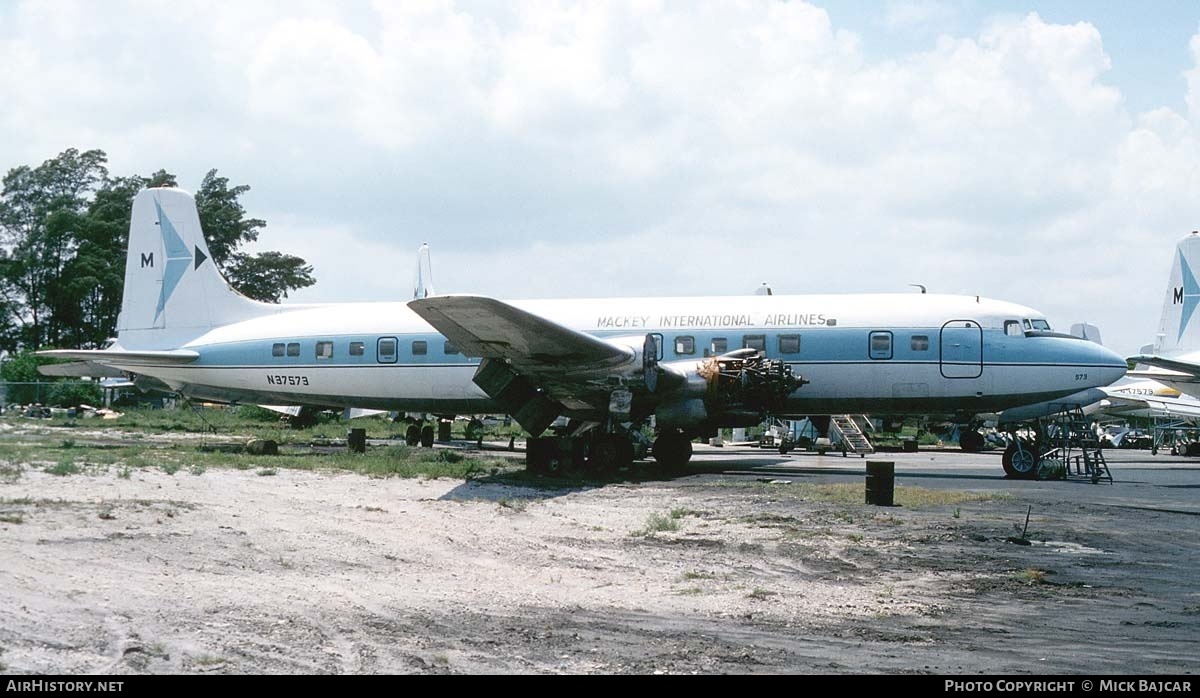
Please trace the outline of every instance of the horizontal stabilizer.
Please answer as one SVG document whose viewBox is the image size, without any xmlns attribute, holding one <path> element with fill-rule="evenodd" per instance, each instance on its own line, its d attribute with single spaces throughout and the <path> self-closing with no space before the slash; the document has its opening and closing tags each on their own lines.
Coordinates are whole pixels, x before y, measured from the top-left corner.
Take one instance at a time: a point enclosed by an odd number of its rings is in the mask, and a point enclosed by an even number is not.
<svg viewBox="0 0 1200 698">
<path fill-rule="evenodd" d="M 121 378 L 125 377 L 125 371 L 91 361 L 72 361 L 67 363 L 40 365 L 37 370 L 40 375 L 54 377 L 73 377 L 110 378 Z"/>
<path fill-rule="evenodd" d="M 125 366 L 175 365 L 192 363 L 200 357 L 195 351 L 181 349 L 150 351 L 128 351 L 117 349 L 102 349 L 100 350 L 45 350 L 36 352 L 38 356 L 86 361 L 92 361 L 106 365 Z"/>
</svg>

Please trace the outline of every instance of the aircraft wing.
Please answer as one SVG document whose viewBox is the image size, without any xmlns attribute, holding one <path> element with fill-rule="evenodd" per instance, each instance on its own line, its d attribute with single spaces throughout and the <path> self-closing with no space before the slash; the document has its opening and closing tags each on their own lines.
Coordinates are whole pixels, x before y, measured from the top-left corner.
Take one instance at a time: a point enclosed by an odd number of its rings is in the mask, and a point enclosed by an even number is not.
<svg viewBox="0 0 1200 698">
<path fill-rule="evenodd" d="M 1148 410 L 1159 413 L 1163 416 L 1173 416 L 1191 419 L 1200 418 L 1200 402 L 1150 396 L 1119 395 L 1110 393 L 1106 398 L 1113 407 L 1107 411 L 1118 413 L 1136 410 Z"/>
<path fill-rule="evenodd" d="M 408 305 L 468 356 L 483 359 L 474 381 L 532 433 L 540 433 L 559 415 L 568 414 L 579 417 L 606 413 L 613 388 L 608 380 L 611 374 L 640 375 L 642 365 L 635 350 L 567 327 L 498 300 L 475 296 L 442 296 L 413 300 Z"/>
<path fill-rule="evenodd" d="M 200 357 L 197 352 L 183 349 L 152 351 L 129 351 L 117 349 L 104 349 L 100 350 L 45 350 L 36 352 L 38 356 L 96 362 L 104 365 L 127 366 L 175 364 L 187 364 L 195 361 Z"/>
<path fill-rule="evenodd" d="M 635 357 L 631 349 L 611 344 L 591 335 L 568 328 L 503 302 L 486 297 L 454 295 L 411 300 L 408 305 L 469 357 L 503 359 L 522 372 L 542 373 L 551 370 L 556 373 L 575 367 L 599 368 L 627 363 Z"/>
</svg>

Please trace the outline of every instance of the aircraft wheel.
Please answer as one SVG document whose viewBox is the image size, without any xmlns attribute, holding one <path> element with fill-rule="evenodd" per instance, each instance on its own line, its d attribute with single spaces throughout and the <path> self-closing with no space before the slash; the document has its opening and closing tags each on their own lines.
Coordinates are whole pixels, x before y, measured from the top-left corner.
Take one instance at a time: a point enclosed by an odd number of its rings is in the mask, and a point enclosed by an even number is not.
<svg viewBox="0 0 1200 698">
<path fill-rule="evenodd" d="M 659 464 L 669 469 L 683 468 L 689 462 L 693 452 L 691 441 L 684 434 L 675 434 L 662 434 L 655 441 L 653 445 L 653 456 Z"/>
<path fill-rule="evenodd" d="M 593 472 L 599 474 L 612 474 L 625 464 L 624 453 L 621 442 L 625 439 L 615 435 L 603 435 L 592 442 L 587 460 L 588 467 Z"/>
<path fill-rule="evenodd" d="M 471 441 L 477 441 L 482 437 L 484 426 L 483 422 L 476 418 L 472 418 L 465 428 L 465 439 Z"/>
<path fill-rule="evenodd" d="M 1006 477 L 1014 479 L 1034 479 L 1037 473 L 1038 455 L 1028 446 L 1023 443 L 1019 452 L 1015 444 L 1010 444 L 1006 449 L 1003 455 L 1002 462 Z"/>
<path fill-rule="evenodd" d="M 548 439 L 532 437 L 526 440 L 526 471 L 535 474 L 548 474 L 550 470 L 552 451 L 552 442 Z"/>
<path fill-rule="evenodd" d="M 406 445 L 411 446 L 417 446 L 420 442 L 421 434 L 421 430 L 419 426 L 412 424 L 407 428 L 405 437 Z"/>
<path fill-rule="evenodd" d="M 434 442 L 434 428 L 431 426 L 425 426 L 420 431 L 420 445 L 427 448 L 433 447 Z"/>
</svg>

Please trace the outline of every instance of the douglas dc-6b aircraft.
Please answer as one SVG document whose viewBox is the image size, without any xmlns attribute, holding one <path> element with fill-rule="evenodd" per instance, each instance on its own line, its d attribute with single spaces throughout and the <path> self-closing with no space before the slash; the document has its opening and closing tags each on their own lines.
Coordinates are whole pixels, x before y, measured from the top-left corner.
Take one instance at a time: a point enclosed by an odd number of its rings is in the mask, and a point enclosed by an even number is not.
<svg viewBox="0 0 1200 698">
<path fill-rule="evenodd" d="M 536 438 L 561 416 L 570 419 L 568 435 L 530 439 L 526 454 L 530 467 L 543 468 L 565 449 L 600 470 L 632 462 L 635 434 L 652 419 L 657 433 L 652 455 L 663 464 L 680 466 L 691 458 L 691 438 L 715 434 L 719 427 L 756 425 L 767 414 L 791 416 L 851 413 L 972 415 L 1060 397 L 1115 381 L 1125 373 L 1125 360 L 1097 344 L 1052 331 L 1041 313 L 1019 305 L 976 297 L 926 294 L 704 297 L 502 301 L 476 295 L 431 296 L 406 303 L 262 304 L 235 293 L 212 263 L 191 194 L 177 189 L 159 188 L 141 191 L 134 201 L 118 340 L 105 350 L 50 350 L 46 355 L 91 361 L 157 379 L 184 395 L 213 400 L 401 410 L 439 415 L 508 413 Z M 432 442 L 432 427 L 425 427 L 423 438 Z"/>
</svg>

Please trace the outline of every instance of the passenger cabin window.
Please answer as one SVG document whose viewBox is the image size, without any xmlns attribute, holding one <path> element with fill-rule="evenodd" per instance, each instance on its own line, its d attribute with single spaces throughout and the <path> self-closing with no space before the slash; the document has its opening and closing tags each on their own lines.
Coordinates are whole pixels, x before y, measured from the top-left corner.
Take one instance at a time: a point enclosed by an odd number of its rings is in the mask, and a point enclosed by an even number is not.
<svg viewBox="0 0 1200 698">
<path fill-rule="evenodd" d="M 300 357 L 300 343 L 287 343 L 286 353 L 288 357 Z"/>
<path fill-rule="evenodd" d="M 461 353 L 451 342 L 448 341 L 444 343 L 443 352 L 446 355 L 457 355 Z"/>
<path fill-rule="evenodd" d="M 377 361 L 380 363 L 397 363 L 397 354 L 398 340 L 393 337 L 391 338 L 381 338 L 377 340 Z"/>
<path fill-rule="evenodd" d="M 765 335 L 745 335 L 743 339 L 743 348 L 753 349 L 759 352 L 765 352 L 766 342 Z"/>
<path fill-rule="evenodd" d="M 911 351 L 928 351 L 929 347 L 929 337 L 924 335 L 915 335 L 911 337 Z"/>
<path fill-rule="evenodd" d="M 884 360 L 892 358 L 892 333 L 885 331 L 870 332 L 869 343 L 869 354 L 871 359 Z"/>
<path fill-rule="evenodd" d="M 349 355 L 354 356 L 363 356 L 365 353 L 365 342 L 351 342 L 349 345 Z"/>
<path fill-rule="evenodd" d="M 790 335 L 780 335 L 778 339 L 779 347 L 780 354 L 798 354 L 800 351 L 800 335 L 796 334 Z"/>
<path fill-rule="evenodd" d="M 695 353 L 695 341 L 693 336 L 676 336 L 674 340 L 675 351 L 676 355 L 691 355 Z"/>
<path fill-rule="evenodd" d="M 710 346 L 711 352 L 715 355 L 719 355 L 727 353 L 728 349 L 728 342 L 727 338 L 720 337 L 712 339 Z"/>
<path fill-rule="evenodd" d="M 426 341 L 422 340 L 416 340 L 412 342 L 412 355 L 417 356 L 426 355 L 428 351 L 428 345 Z"/>
<path fill-rule="evenodd" d="M 285 356 L 285 343 L 276 343 L 272 345 L 272 357 L 281 357 Z"/>
<path fill-rule="evenodd" d="M 317 359 L 330 359 L 333 355 L 333 342 L 329 341 L 321 341 L 316 343 L 315 355 Z"/>
<path fill-rule="evenodd" d="M 1004 328 L 1006 336 L 1023 336 L 1023 332 L 1021 323 L 1015 320 L 1010 320 L 1004 322 Z"/>
</svg>

